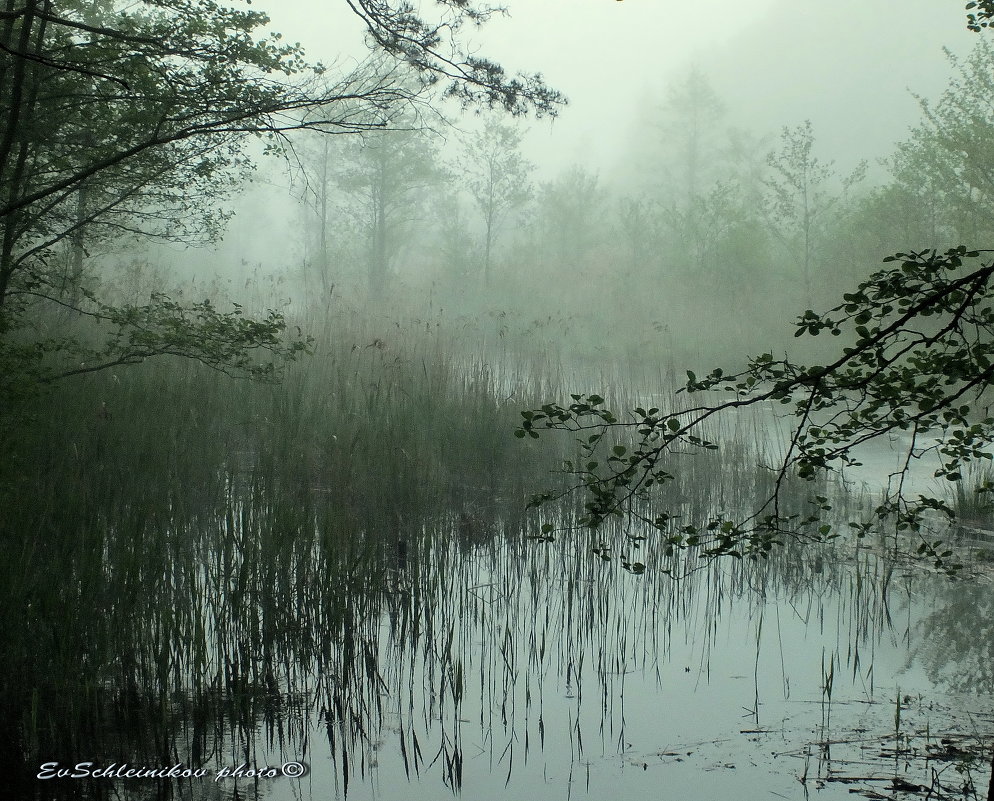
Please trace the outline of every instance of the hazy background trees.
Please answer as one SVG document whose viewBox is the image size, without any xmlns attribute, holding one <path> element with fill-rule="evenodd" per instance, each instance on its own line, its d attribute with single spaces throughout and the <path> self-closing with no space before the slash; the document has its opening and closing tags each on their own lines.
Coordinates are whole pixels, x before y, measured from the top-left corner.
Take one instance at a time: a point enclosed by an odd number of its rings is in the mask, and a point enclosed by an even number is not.
<svg viewBox="0 0 994 801">
<path fill-rule="evenodd" d="M 306 68 L 301 50 L 278 39 L 256 40 L 264 22 L 260 12 L 225 12 L 166 30 L 175 2 L 111 36 L 86 29 L 88 18 L 116 19 L 110 6 L 66 4 L 66 20 L 29 29 L 65 65 L 42 83 L 39 63 L 17 65 L 20 93 L 49 88 L 76 102 L 88 98 L 100 113 L 69 119 L 49 93 L 6 119 L 7 170 L 15 169 L 13 130 L 41 130 L 50 118 L 54 137 L 29 143 L 24 188 L 53 178 L 38 165 L 55 164 L 69 184 L 45 207 L 40 198 L 8 213 L 36 223 L 37 237 L 18 224 L 6 227 L 8 273 L 43 279 L 47 301 L 78 306 L 110 274 L 107 265 L 128 260 L 119 244 L 158 241 L 174 247 L 212 242 L 219 257 L 151 246 L 146 257 L 181 282 L 225 264 L 284 275 L 287 296 L 302 305 L 336 295 L 356 303 L 403 303 L 409 310 L 437 304 L 484 318 L 496 313 L 520 321 L 520 331 L 553 315 L 570 318 L 577 351 L 630 350 L 632 341 L 652 343 L 656 329 L 687 333 L 660 347 L 673 360 L 728 348 L 742 354 L 771 345 L 781 317 L 833 295 L 866 273 L 882 255 L 911 243 L 943 245 L 984 234 L 991 189 L 984 172 L 991 56 L 985 44 L 950 65 L 959 74 L 945 94 L 921 106 L 920 124 L 881 162 L 880 153 L 838 152 L 837 137 L 822 135 L 823 123 L 743 113 L 740 98 L 727 92 L 727 68 L 705 59 L 661 79 L 643 75 L 641 124 L 627 135 L 618 120 L 589 132 L 590 153 L 601 151 L 601 138 L 618 142 L 611 161 L 535 159 L 535 135 L 507 119 L 465 117 L 455 123 L 454 106 L 441 109 L 449 120 L 419 104 L 422 92 L 466 67 L 471 90 L 451 94 L 521 110 L 502 90 L 546 112 L 560 99 L 532 78 L 517 78 L 452 51 L 437 57 L 414 52 L 441 29 L 423 21 L 392 19 L 382 3 L 361 3 L 355 8 L 380 56 L 347 72 Z M 332 104 L 252 119 L 252 125 L 209 128 L 222 120 L 191 116 L 224 107 L 224 72 L 212 77 L 211 95 L 176 95 L 173 136 L 211 129 L 210 139 L 182 139 L 85 179 L 85 154 L 124 152 L 109 133 L 129 126 L 134 146 L 141 146 L 155 122 L 153 100 L 165 88 L 126 60 L 127 37 L 150 35 L 150 47 L 234 47 L 211 41 L 209 27 L 241 30 L 240 70 L 269 67 L 295 71 L 279 99 L 261 92 L 242 113 L 267 114 L 265 102 Z M 237 231 L 256 230 L 248 214 L 282 219 L 294 213 L 272 172 L 257 170 L 258 156 L 267 148 L 288 158 L 301 206 L 298 233 L 285 232 L 269 243 L 219 242 L 237 205 L 223 202 L 238 187 L 256 185 Z M 364 133 L 361 139 L 311 136 L 290 143 L 280 137 L 284 127 Z M 391 43 L 384 26 L 404 24 L 414 51 Z M 246 136 L 260 141 L 257 151 L 244 150 Z M 101 74 L 88 60 L 115 66 Z M 12 22 L 7 35 L 26 31 Z M 493 88 L 473 83 L 486 75 Z"/>
<path fill-rule="evenodd" d="M 430 132 L 411 127 L 365 135 L 347 146 L 336 177 L 340 186 L 354 201 L 359 220 L 359 229 L 367 241 L 365 249 L 369 292 L 374 297 L 381 297 L 386 290 L 393 266 L 402 250 L 411 251 L 418 245 L 418 224 L 424 215 L 428 191 L 442 184 L 446 174 L 437 156 L 437 141 Z"/>
<path fill-rule="evenodd" d="M 101 285 L 107 265 L 93 257 L 117 248 L 218 243 L 231 216 L 230 197 L 250 177 L 261 155 L 294 156 L 289 133 L 308 130 L 331 134 L 368 134 L 353 175 L 353 189 L 363 187 L 369 211 L 369 286 L 381 292 L 395 248 L 404 198 L 428 179 L 417 170 L 435 166 L 431 154 L 418 155 L 415 146 L 429 147 L 420 118 L 444 81 L 444 94 L 466 106 L 498 107 L 511 114 L 554 113 L 563 99 L 537 76 L 508 74 L 499 64 L 465 50 L 454 33 L 467 21 L 481 25 L 493 12 L 456 0 L 441 0 L 442 18 L 431 20 L 375 0 L 347 4 L 367 28 L 369 55 L 343 70 L 306 61 L 301 45 L 284 43 L 264 12 L 192 0 L 157 0 L 123 8 L 108 2 L 29 0 L 6 5 L 0 24 L 0 224 L 0 358 L 8 374 L 19 373 L 27 384 L 165 354 L 182 354 L 221 368 L 230 353 L 260 349 L 292 356 L 304 340 L 282 348 L 283 317 L 276 311 L 257 329 L 239 311 L 219 312 L 212 304 L 186 305 L 157 292 L 146 303 L 122 307 L 110 302 Z M 316 249 L 323 293 L 328 292 L 328 153 L 325 149 L 313 182 L 319 216 Z M 408 139 L 390 138 L 397 129 L 412 130 Z"/>
<path fill-rule="evenodd" d="M 839 178 L 831 162 L 823 162 L 815 153 L 815 135 L 810 120 L 795 127 L 784 127 L 780 140 L 780 147 L 768 155 L 769 176 L 764 182 L 767 188 L 765 211 L 767 223 L 802 277 L 805 304 L 810 306 L 812 298 L 812 273 L 819 255 L 824 252 L 824 241 L 834 233 L 832 216 L 840 211 L 839 206 L 846 201 L 854 187 L 862 180 L 865 173 L 865 163 L 859 165 L 847 176 Z"/>
<path fill-rule="evenodd" d="M 305 152 L 313 220 L 305 249 L 313 267 L 328 250 L 328 231 L 335 228 L 335 265 L 320 268 L 322 293 L 333 283 L 357 303 L 401 304 L 413 313 L 434 304 L 484 320 L 499 318 L 526 342 L 543 326 L 560 326 L 574 355 L 621 353 L 674 362 L 745 354 L 777 347 L 783 336 L 782 320 L 807 307 L 826 304 L 870 273 L 884 255 L 908 246 L 941 246 L 983 235 L 988 188 L 983 172 L 986 122 L 982 112 L 983 72 L 994 73 L 994 58 L 985 44 L 953 64 L 961 74 L 938 99 L 920 105 L 920 122 L 885 157 L 865 158 L 857 149 L 835 155 L 811 120 L 743 120 L 701 66 L 643 96 L 645 122 L 632 146 L 619 150 L 611 170 L 581 162 L 555 169 L 528 159 L 525 129 L 507 120 L 467 118 L 454 131 L 443 124 L 343 143 L 318 144 Z"/>
<path fill-rule="evenodd" d="M 263 16 L 196 0 L 166 0 L 128 5 L 32 0 L 0 11 L 0 79 L 18 95 L 0 94 L 0 225 L 7 292 L 0 305 L 0 417 L 16 390 L 68 375 L 63 391 L 36 395 L 12 435 L 0 425 L 5 457 L 0 467 L 2 631 L 9 667 L 0 683 L 0 743 L 23 755 L 34 734 L 66 740 L 58 752 L 37 740 L 45 759 L 77 754 L 116 710 L 148 724 L 189 675 L 192 698 L 239 689 L 267 708 L 307 665 L 315 643 L 343 646 L 342 670 L 321 667 L 314 675 L 353 677 L 327 686 L 361 701 L 380 696 L 379 667 L 355 671 L 355 620 L 366 620 L 377 644 L 378 611 L 364 599 L 434 598 L 416 553 L 447 553 L 426 535 L 437 529 L 467 545 L 513 542 L 506 559 L 519 561 L 521 499 L 559 455 L 509 438 L 521 409 L 589 387 L 667 399 L 687 366 L 740 363 L 758 352 L 747 375 L 773 387 L 756 401 L 760 422 L 779 399 L 833 404 L 835 391 L 863 399 L 866 424 L 811 434 L 798 468 L 815 470 L 850 433 L 895 434 L 902 424 L 942 425 L 934 397 L 949 399 L 948 380 L 979 388 L 990 380 L 989 313 L 981 303 L 963 317 L 945 267 L 908 256 L 897 270 L 928 280 L 966 327 L 937 340 L 927 325 L 902 330 L 878 352 L 868 323 L 889 320 L 902 294 L 853 298 L 842 330 L 810 311 L 801 328 L 827 335 L 790 341 L 785 320 L 853 288 L 890 252 L 986 234 L 988 120 L 984 77 L 994 72 L 989 53 L 943 95 L 918 82 L 927 47 L 880 27 L 861 50 L 849 22 L 871 4 L 850 0 L 806 9 L 813 36 L 800 36 L 784 2 L 724 8 L 712 48 L 693 55 L 684 39 L 715 35 L 691 3 L 665 4 L 674 31 L 636 25 L 662 5 L 602 2 L 579 11 L 563 2 L 518 4 L 523 15 L 554 16 L 538 52 L 604 92 L 561 122 L 577 132 L 572 145 L 541 127 L 457 113 L 468 101 L 512 113 L 555 110 L 561 98 L 534 75 L 516 75 L 479 56 L 476 21 L 505 22 L 498 12 L 460 0 L 424 4 L 434 22 L 381 0 L 353 0 L 342 8 L 376 55 L 307 65 L 299 48 L 265 32 Z M 684 517 L 684 493 L 698 495 L 723 553 L 744 533 L 763 554 L 793 518 L 778 514 L 750 533 L 730 517 L 771 481 L 763 459 L 775 431 L 750 432 L 720 476 L 699 460 L 671 510 Z M 197 365 L 266 377 L 268 356 L 299 356 L 313 333 L 312 353 L 276 388 L 238 382 Z M 691 452 L 707 448 L 675 413 L 664 418 L 645 410 L 645 427 Z M 306 11 L 306 33 L 344 40 L 330 7 L 300 1 L 273 9 Z M 852 372 L 820 368 L 826 340 L 860 346 Z M 199 586 L 230 637 L 219 652 L 200 624 Z M 935 98 L 915 115 L 893 110 L 909 99 L 895 81 Z M 180 356 L 124 371 L 116 367 L 162 353 Z M 822 53 L 822 71 L 801 76 L 808 53 Z M 283 648 L 284 634 L 300 638 L 302 662 Z M 922 4 L 907 3 L 900 16 L 921 20 Z M 468 575 L 446 560 L 437 578 Z M 612 442 L 608 465 L 632 456 Z M 912 353 L 927 383 L 900 360 Z M 865 71 L 867 47 L 884 70 Z M 511 42 L 527 47 L 527 29 L 518 26 Z M 336 712 L 341 730 L 362 719 Z M 718 387 L 716 373 L 690 383 Z M 896 149 L 890 140 L 918 120 Z M 234 731 L 221 711 L 216 730 Z"/>
<path fill-rule="evenodd" d="M 532 191 L 530 177 L 533 167 L 521 154 L 521 133 L 510 125 L 489 120 L 482 129 L 466 139 L 463 146 L 462 168 L 467 190 L 475 205 L 484 227 L 482 269 L 484 285 L 489 287 L 492 282 L 491 273 L 493 249 L 510 213 L 519 208 L 530 198 Z"/>
</svg>

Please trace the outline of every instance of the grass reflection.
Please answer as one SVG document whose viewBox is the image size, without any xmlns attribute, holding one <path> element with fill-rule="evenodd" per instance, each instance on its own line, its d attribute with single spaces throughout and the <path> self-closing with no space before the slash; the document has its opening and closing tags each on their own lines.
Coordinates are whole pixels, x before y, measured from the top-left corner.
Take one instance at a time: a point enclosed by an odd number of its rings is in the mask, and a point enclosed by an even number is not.
<svg viewBox="0 0 994 801">
<path fill-rule="evenodd" d="M 183 363 L 85 379 L 71 396 L 47 397 L 34 411 L 33 424 L 6 443 L 13 457 L 3 473 L 0 530 L 5 666 L 0 683 L 0 744 L 21 766 L 17 790 L 23 798 L 232 798 L 235 785 L 200 781 L 35 780 L 41 762 L 197 766 L 275 765 L 294 758 L 311 763 L 313 787 L 343 795 L 368 794 L 381 780 L 458 791 L 472 782 L 506 784 L 535 770 L 543 752 L 562 751 L 573 776 L 593 754 L 619 754 L 647 770 L 651 759 L 632 744 L 645 740 L 646 715 L 665 718 L 664 694 L 707 683 L 714 653 L 731 649 L 725 624 L 738 621 L 748 691 L 714 688 L 727 707 L 751 710 L 754 727 L 765 726 L 764 698 L 790 695 L 789 652 L 810 646 L 784 640 L 780 614 L 836 639 L 822 659 L 821 692 L 827 704 L 842 672 L 874 689 L 876 648 L 896 631 L 893 592 L 909 594 L 915 581 L 868 544 L 807 547 L 788 542 L 767 560 L 696 565 L 691 554 L 667 554 L 650 538 L 638 544 L 638 559 L 651 568 L 639 578 L 591 555 L 594 545 L 623 556 L 638 542 L 624 526 L 538 544 L 527 538 L 540 524 L 521 516 L 526 494 L 544 484 L 561 455 L 512 438 L 519 411 L 557 391 L 556 365 L 535 363 L 521 372 L 484 365 L 432 326 L 389 338 L 357 321 L 326 339 L 280 388 L 242 384 Z M 667 500 L 685 517 L 701 519 L 746 506 L 770 490 L 768 443 L 746 422 L 713 433 L 724 445 L 717 458 L 687 461 Z M 251 779 L 237 785 L 240 798 L 306 792 Z M 801 512 L 810 486 L 806 484 L 784 502 Z M 560 509 L 565 526 L 579 511 Z"/>
</svg>

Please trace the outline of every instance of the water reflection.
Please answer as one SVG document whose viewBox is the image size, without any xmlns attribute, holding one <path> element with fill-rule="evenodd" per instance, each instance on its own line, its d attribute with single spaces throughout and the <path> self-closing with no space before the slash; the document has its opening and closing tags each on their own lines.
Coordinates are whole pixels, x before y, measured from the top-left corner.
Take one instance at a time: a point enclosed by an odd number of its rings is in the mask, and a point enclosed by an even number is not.
<svg viewBox="0 0 994 801">
<path fill-rule="evenodd" d="M 987 581 L 980 580 L 969 584 L 945 584 L 930 588 L 927 602 L 930 609 L 920 620 L 920 640 L 913 652 L 933 683 L 955 693 L 977 693 L 994 694 L 994 587 Z"/>
<path fill-rule="evenodd" d="M 52 684 L 31 695 L 18 736 L 29 774 L 42 762 L 208 767 L 210 776 L 245 765 L 240 777 L 159 781 L 147 779 L 25 780 L 25 798 L 434 799 L 447 792 L 474 798 L 656 798 L 662 785 L 673 798 L 700 799 L 730 796 L 747 781 L 762 796 L 800 797 L 852 756 L 852 732 L 888 732 L 896 693 L 933 697 L 936 688 L 991 693 L 991 593 L 974 587 L 901 571 L 869 552 L 786 547 L 767 562 L 721 562 L 675 580 L 656 575 L 633 576 L 590 556 L 591 542 L 567 539 L 540 545 L 525 539 L 521 520 L 503 519 L 482 501 L 415 529 L 380 520 L 383 530 L 345 528 L 324 514 L 314 495 L 276 496 L 259 487 L 244 497 L 229 485 L 216 514 L 142 539 L 107 536 L 97 596 L 84 572 L 66 587 L 59 603 L 76 605 L 80 624 L 105 607 L 115 627 L 59 633 L 82 658 L 77 670 L 52 675 Z M 245 777 L 245 771 L 298 761 L 311 767 L 303 779 Z M 651 566 L 667 562 L 649 541 L 642 557 Z M 846 790 L 824 781 L 820 798 Z M 609 535 L 622 548 L 624 531 Z"/>
<path fill-rule="evenodd" d="M 939 731 L 958 707 L 977 710 L 991 685 L 990 593 L 975 582 L 952 584 L 893 564 L 876 542 L 815 549 L 788 544 L 766 562 L 721 562 L 694 571 L 645 541 L 637 557 L 650 568 L 637 577 L 591 555 L 596 544 L 624 554 L 633 546 L 622 529 L 533 542 L 539 521 L 518 517 L 527 492 L 546 485 L 548 466 L 560 456 L 504 447 L 525 397 L 477 372 L 481 389 L 456 381 L 419 357 L 403 383 L 353 381 L 358 360 L 380 357 L 343 346 L 341 380 L 307 370 L 291 388 L 232 405 L 223 384 L 196 400 L 239 433 L 235 441 L 190 427 L 190 400 L 167 402 L 179 381 L 133 384 L 135 421 L 78 433 L 64 454 L 42 430 L 38 474 L 23 482 L 31 498 L 0 518 L 1 639 L 8 655 L 0 680 L 0 746 L 10 758 L 9 796 L 27 799 L 373 799 L 646 798 L 713 799 L 755 788 L 755 797 L 850 797 L 837 775 L 895 774 L 893 757 L 881 761 L 881 737 L 894 730 L 895 698 L 903 713 L 902 737 L 926 726 L 938 689 L 970 694 L 933 708 L 932 731 Z M 718 434 L 725 444 L 716 458 L 687 460 L 667 490 L 673 511 L 695 519 L 742 508 L 769 494 L 772 473 L 755 467 L 758 451 L 776 450 L 741 420 Z M 105 767 L 205 767 L 208 778 L 37 780 L 42 762 Z M 300 761 L 311 768 L 303 778 L 245 776 L 246 771 Z M 785 498 L 785 513 L 804 511 L 805 497 Z M 278 437 L 258 420 L 288 420 Z M 219 771 L 245 765 L 241 775 L 212 780 Z M 378 381 L 385 368 L 376 361 L 366 377 Z"/>
</svg>

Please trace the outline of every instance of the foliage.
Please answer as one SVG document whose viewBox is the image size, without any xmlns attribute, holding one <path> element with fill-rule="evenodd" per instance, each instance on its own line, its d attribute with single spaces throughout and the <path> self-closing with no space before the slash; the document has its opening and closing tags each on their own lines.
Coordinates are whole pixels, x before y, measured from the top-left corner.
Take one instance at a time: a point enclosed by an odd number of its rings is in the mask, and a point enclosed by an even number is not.
<svg viewBox="0 0 994 801">
<path fill-rule="evenodd" d="M 192 359 L 222 372 L 242 373 L 254 378 L 268 378 L 276 375 L 282 361 L 291 360 L 308 348 L 309 338 L 284 342 L 285 321 L 283 315 L 271 309 L 263 319 L 246 319 L 239 303 L 229 312 L 219 312 L 209 299 L 184 306 L 161 293 L 152 293 L 148 304 L 109 305 L 92 298 L 92 310 L 83 312 L 105 332 L 98 347 L 88 347 L 83 338 L 37 339 L 23 346 L 9 347 L 8 358 L 20 356 L 26 368 L 36 370 L 36 381 L 45 384 L 63 378 L 118 366 L 140 363 L 153 356 L 170 355 Z M 263 358 L 263 352 L 276 357 L 278 362 Z M 50 354 L 58 360 L 55 364 L 44 357 Z"/>
<path fill-rule="evenodd" d="M 442 9 L 443 15 L 439 21 L 429 21 L 417 15 L 412 4 L 405 2 L 395 5 L 388 0 L 345 0 L 365 22 L 371 39 L 387 53 L 396 57 L 436 82 L 444 82 L 444 94 L 459 101 L 464 108 L 483 106 L 504 111 L 514 116 L 521 116 L 532 110 L 539 116 L 547 114 L 554 116 L 565 101 L 562 95 L 546 85 L 540 74 L 518 74 L 509 78 L 501 65 L 459 46 L 458 35 L 465 25 L 480 26 L 494 16 L 507 13 L 503 7 L 477 4 L 470 0 L 435 0 L 434 5 Z"/>
<path fill-rule="evenodd" d="M 464 145 L 465 155 L 463 170 L 467 187 L 485 225 L 483 271 L 485 284 L 490 285 L 492 248 L 509 212 L 527 202 L 531 195 L 529 176 L 533 167 L 520 153 L 521 133 L 513 127 L 491 121 L 483 129 L 467 139 Z"/>
<path fill-rule="evenodd" d="M 524 412 L 518 437 L 538 437 L 545 429 L 578 434 L 579 459 L 564 464 L 572 489 L 534 497 L 536 507 L 564 494 L 579 493 L 585 502 L 579 524 L 596 529 L 612 518 L 626 519 L 634 547 L 648 536 L 660 537 L 672 551 L 690 547 L 705 555 L 764 556 L 784 540 L 818 541 L 840 536 L 828 496 L 812 493 L 810 513 L 795 514 L 784 505 L 787 485 L 794 477 L 810 481 L 858 463 L 860 446 L 885 436 L 902 442 L 903 466 L 892 474 L 884 496 L 866 518 L 848 523 L 857 537 L 890 529 L 938 569 L 957 571 L 951 551 L 930 533 L 954 518 L 949 492 L 915 496 L 905 490 L 910 466 L 926 456 L 935 460 L 935 476 L 957 487 L 969 462 L 989 461 L 994 429 L 985 394 L 994 370 L 991 264 L 975 263 L 985 251 L 937 247 L 950 236 L 973 240 L 988 236 L 989 166 L 991 57 L 989 47 L 981 44 L 960 67 L 960 76 L 934 106 L 923 102 L 925 120 L 891 162 L 896 180 L 838 216 L 838 204 L 862 175 L 862 167 L 846 179 L 836 179 L 830 166 L 814 157 L 811 124 L 784 130 L 781 149 L 767 161 L 774 174 L 766 179 L 770 230 L 803 255 L 806 285 L 816 255 L 841 250 L 829 241 L 843 232 L 841 226 L 887 228 L 895 216 L 908 234 L 930 233 L 934 249 L 902 253 L 884 260 L 899 265 L 872 274 L 824 315 L 808 308 L 796 323 L 795 336 L 811 337 L 826 333 L 844 343 L 822 364 L 809 365 L 765 352 L 736 373 L 713 370 L 700 380 L 692 371 L 682 391 L 709 394 L 697 405 L 613 411 L 600 395 L 573 395 L 571 404 L 550 403 Z M 769 421 L 780 406 L 793 418 L 783 457 L 771 469 L 774 490 L 749 510 L 715 510 L 704 520 L 685 521 L 663 488 L 675 482 L 681 457 L 722 450 L 721 442 L 707 434 L 709 423 L 752 409 Z M 994 17 L 994 3 L 968 4 L 980 29 Z M 622 560 L 625 567 L 641 573 L 644 563 Z M 546 524 L 542 536 L 552 538 L 555 528 Z"/>
<path fill-rule="evenodd" d="M 441 78 L 449 82 L 445 91 L 463 101 L 503 107 L 513 113 L 555 113 L 563 98 L 537 78 L 509 78 L 497 64 L 466 55 L 454 33 L 466 23 L 481 24 L 496 11 L 461 0 L 439 0 L 443 18 L 433 23 L 418 17 L 405 2 L 395 6 L 384 0 L 350 0 L 349 5 L 370 27 L 372 56 L 351 71 L 338 75 L 307 61 L 301 48 L 266 30 L 269 19 L 263 12 L 226 6 L 210 0 L 148 0 L 123 6 L 101 0 L 27 0 L 22 4 L 8 3 L 0 16 L 0 243 L 0 349 L 23 337 L 28 320 L 62 306 L 77 308 L 82 315 L 106 313 L 90 306 L 95 285 L 86 274 L 87 263 L 97 251 L 149 238 L 198 244 L 217 240 L 229 215 L 222 202 L 254 169 L 245 147 L 258 138 L 267 153 L 285 153 L 290 132 L 306 129 L 330 133 L 380 132 L 394 124 L 400 113 L 424 102 Z M 160 310 L 166 318 L 177 310 L 167 305 Z M 196 307 L 184 319 L 195 326 Z M 130 360 L 126 347 L 119 358 Z"/>
<path fill-rule="evenodd" d="M 967 15 L 968 25 L 969 29 L 975 32 L 979 32 L 983 29 L 989 27 L 994 19 L 994 0 L 972 0 L 966 4 L 965 8 L 972 12 Z M 974 9 L 976 9 L 976 13 L 972 13 Z"/>
<path fill-rule="evenodd" d="M 994 178 L 989 171 L 994 159 L 994 149 L 991 145 L 991 131 L 994 127 L 994 114 L 988 101 L 994 89 L 994 50 L 987 40 L 981 40 L 965 58 L 960 59 L 948 52 L 947 57 L 956 74 L 943 94 L 933 103 L 919 98 L 923 113 L 923 121 L 911 131 L 909 138 L 899 145 L 889 164 L 897 187 L 917 199 L 920 210 L 916 216 L 932 236 L 930 244 L 937 247 L 957 241 L 981 241 L 992 234 L 990 221 L 994 203 Z"/>
<path fill-rule="evenodd" d="M 829 334 L 847 343 L 828 364 L 805 366 L 767 353 L 750 360 L 746 369 L 730 375 L 717 368 L 700 379 L 691 371 L 683 391 L 730 393 L 730 398 L 681 409 L 636 408 L 621 418 L 597 395 L 574 395 L 570 405 L 550 404 L 525 412 L 517 436 L 538 437 L 541 430 L 563 430 L 579 434 L 582 459 L 564 467 L 586 499 L 582 524 L 596 529 L 609 518 L 627 516 L 643 524 L 634 537 L 657 531 L 674 548 L 699 546 L 706 555 L 763 556 L 786 537 L 819 540 L 838 535 L 820 514 L 831 508 L 824 496 L 816 496 L 810 516 L 788 515 L 781 510 L 781 493 L 790 472 L 810 481 L 825 472 L 857 464 L 856 447 L 896 431 L 908 436 L 904 469 L 868 519 L 849 524 L 859 538 L 885 523 L 918 539 L 917 553 L 933 559 L 936 567 L 955 571 L 940 543 L 926 537 L 932 515 L 952 519 L 953 513 L 943 496 L 905 497 L 904 482 L 909 462 L 934 452 L 940 459 L 935 475 L 956 483 L 970 461 L 992 459 L 984 447 L 994 439 L 994 418 L 982 416 L 984 393 L 994 374 L 994 311 L 991 307 L 993 263 L 972 264 L 981 254 L 959 247 L 947 251 L 898 254 L 885 260 L 898 265 L 878 271 L 824 315 L 808 309 L 796 322 L 795 337 Z M 711 418 L 773 403 L 789 408 L 793 417 L 792 429 L 771 495 L 742 518 L 719 516 L 702 524 L 679 525 L 674 510 L 657 508 L 652 491 L 675 479 L 675 461 L 684 454 L 718 450 L 721 446 L 700 433 Z M 538 506 L 554 497 L 547 493 L 533 499 Z"/>
<path fill-rule="evenodd" d="M 372 296 L 382 295 L 388 284 L 392 264 L 411 233 L 410 223 L 418 217 L 427 188 L 442 185 L 446 175 L 437 158 L 437 140 L 430 132 L 416 129 L 412 121 L 407 130 L 389 130 L 369 134 L 356 141 L 346 152 L 346 162 L 336 175 L 339 185 L 355 199 L 359 207 L 360 224 L 368 240 L 367 253 L 369 286 Z"/>
<path fill-rule="evenodd" d="M 604 187 L 598 175 L 581 165 L 575 163 L 559 176 L 541 185 L 536 194 L 537 214 L 531 225 L 538 238 L 534 249 L 543 255 L 543 261 L 549 261 L 574 274 L 590 261 L 599 238 L 598 223 L 603 219 L 606 202 Z"/>
<path fill-rule="evenodd" d="M 825 218 L 838 204 L 854 185 L 860 182 L 865 175 L 866 163 L 862 163 L 849 175 L 841 179 L 841 193 L 836 191 L 833 185 L 837 178 L 831 163 L 824 163 L 814 155 L 814 136 L 812 122 L 806 121 L 793 129 L 786 127 L 782 130 L 780 150 L 769 153 L 767 161 L 773 175 L 764 182 L 768 190 L 766 201 L 769 226 L 783 245 L 798 258 L 802 271 L 806 302 L 810 303 L 812 264 L 818 241 L 824 236 Z"/>
<path fill-rule="evenodd" d="M 679 201 L 689 203 L 707 190 L 710 183 L 709 167 L 714 163 L 711 155 L 719 126 L 725 114 L 725 105 L 714 89 L 705 73 L 694 66 L 679 83 L 675 83 L 670 87 L 660 112 L 658 127 L 662 133 L 661 142 L 667 150 L 671 166 L 667 171 L 667 183 L 679 184 L 683 191 Z"/>
</svg>

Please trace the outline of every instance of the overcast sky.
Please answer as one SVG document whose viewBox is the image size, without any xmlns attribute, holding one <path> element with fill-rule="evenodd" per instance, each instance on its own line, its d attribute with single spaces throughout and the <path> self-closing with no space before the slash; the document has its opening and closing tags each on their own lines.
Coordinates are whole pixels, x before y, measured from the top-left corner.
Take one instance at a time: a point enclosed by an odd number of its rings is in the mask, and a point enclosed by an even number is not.
<svg viewBox="0 0 994 801">
<path fill-rule="evenodd" d="M 806 0 L 747 0 L 719 5 L 682 0 L 506 0 L 511 16 L 492 21 L 484 30 L 471 34 L 481 50 L 511 68 L 540 72 L 571 99 L 557 123 L 533 122 L 529 143 L 530 155 L 548 172 L 578 161 L 608 171 L 645 116 L 639 105 L 661 101 L 667 87 L 695 64 L 709 75 L 738 123 L 773 132 L 811 117 L 825 151 L 845 158 L 845 150 L 859 149 L 860 155 L 879 156 L 917 119 L 917 107 L 908 89 L 932 96 L 944 87 L 949 73 L 942 50 L 943 44 L 963 53 L 977 38 L 965 30 L 963 3 L 958 0 L 833 0 L 829 3 Z M 313 56 L 327 61 L 361 54 L 362 27 L 341 0 L 255 0 L 273 16 L 273 27 L 304 43 Z"/>
</svg>

